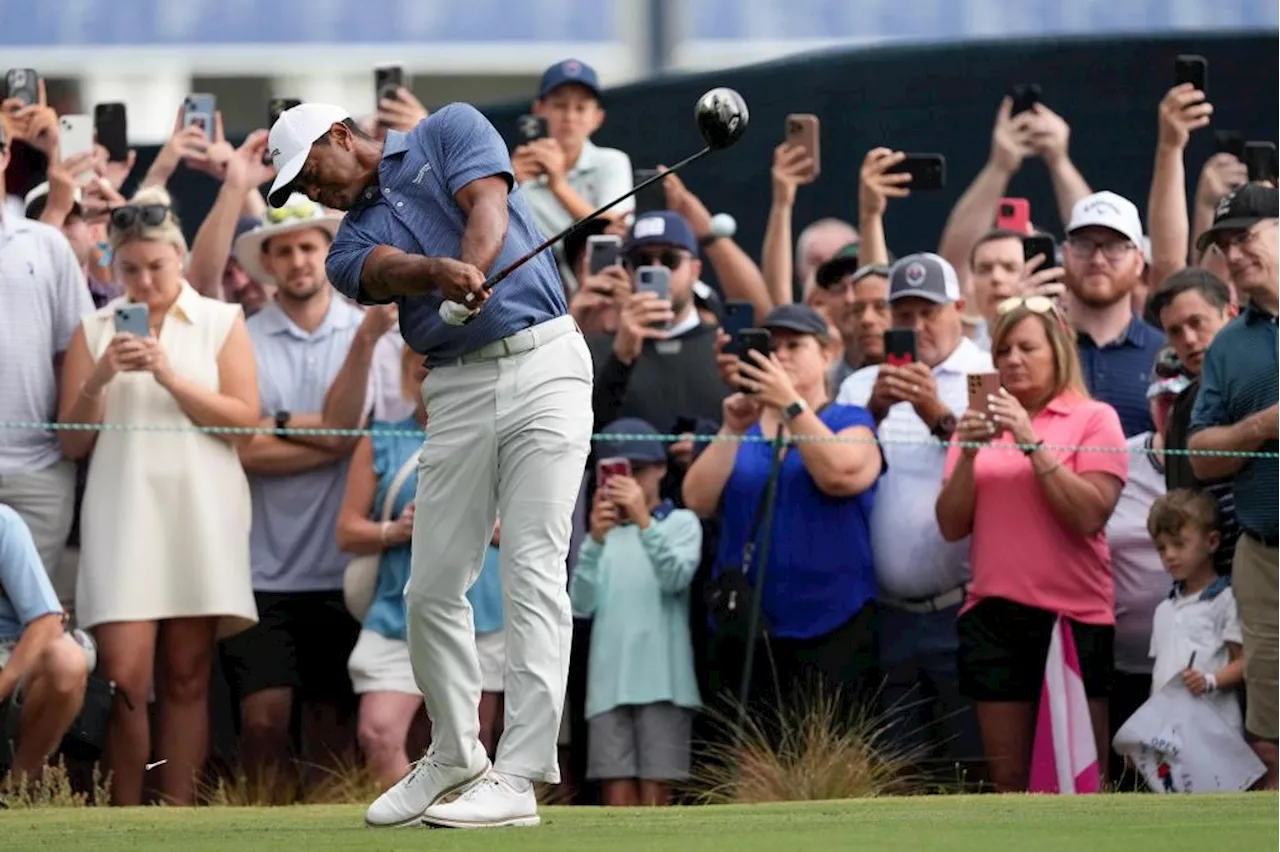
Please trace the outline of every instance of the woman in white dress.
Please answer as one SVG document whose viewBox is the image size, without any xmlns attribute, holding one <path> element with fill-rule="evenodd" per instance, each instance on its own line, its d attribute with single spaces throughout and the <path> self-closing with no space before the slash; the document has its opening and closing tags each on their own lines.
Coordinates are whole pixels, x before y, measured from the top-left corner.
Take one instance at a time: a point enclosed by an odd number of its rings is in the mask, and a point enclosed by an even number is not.
<svg viewBox="0 0 1280 852">
<path fill-rule="evenodd" d="M 186 243 L 163 190 L 143 190 L 129 204 L 112 211 L 108 234 L 117 276 L 127 294 L 84 318 L 66 353 L 61 388 L 60 421 L 124 428 L 59 432 L 65 454 L 77 460 L 91 453 L 82 517 L 81 558 L 76 595 L 78 622 L 92 631 L 99 648 L 100 673 L 119 685 L 103 758 L 115 805 L 139 804 L 142 800 L 144 768 L 151 756 L 147 703 L 153 688 L 159 709 L 155 754 L 165 761 L 156 775 L 162 800 L 176 804 L 194 803 L 196 777 L 204 762 L 208 738 L 208 685 L 216 638 L 244 629 L 256 621 L 249 562 L 250 496 L 235 444 L 248 438 L 187 431 L 147 431 L 144 427 L 249 427 L 257 425 L 259 407 L 252 347 L 240 307 L 201 297 L 182 277 Z M 149 335 L 117 333 L 117 309 L 145 304 Z"/>
</svg>

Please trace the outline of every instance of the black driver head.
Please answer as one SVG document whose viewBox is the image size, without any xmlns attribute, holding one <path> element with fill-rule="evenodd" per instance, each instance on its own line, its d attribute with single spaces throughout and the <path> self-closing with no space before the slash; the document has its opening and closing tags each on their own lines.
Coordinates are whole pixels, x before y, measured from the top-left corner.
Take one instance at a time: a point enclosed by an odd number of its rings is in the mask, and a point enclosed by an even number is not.
<svg viewBox="0 0 1280 852">
<path fill-rule="evenodd" d="M 729 147 L 738 141 L 746 130 L 749 116 L 747 106 L 741 95 L 733 89 L 722 87 L 709 90 L 697 101 L 695 112 L 698 130 L 702 138 L 710 148 L 717 150 Z"/>
</svg>

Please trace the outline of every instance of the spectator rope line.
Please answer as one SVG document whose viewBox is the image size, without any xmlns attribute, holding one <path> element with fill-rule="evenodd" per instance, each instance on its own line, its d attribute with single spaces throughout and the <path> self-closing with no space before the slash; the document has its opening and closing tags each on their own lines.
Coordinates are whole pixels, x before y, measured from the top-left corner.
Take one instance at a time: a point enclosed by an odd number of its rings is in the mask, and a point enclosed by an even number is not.
<svg viewBox="0 0 1280 852">
<path fill-rule="evenodd" d="M 365 437 L 375 433 L 391 437 L 424 437 L 427 432 L 414 429 L 366 429 L 243 427 L 213 427 L 162 425 L 62 423 L 46 422 L 0 421 L 0 431 L 190 432 L 221 435 L 246 435 L 261 434 L 281 436 L 346 437 Z M 1280 452 L 1162 449 L 1158 450 L 1141 446 L 1106 447 L 1082 445 L 1058 445 L 1045 443 L 1039 446 L 1046 450 L 1058 452 L 1086 451 L 1104 453 L 1152 454 L 1280 460 Z M 719 441 L 737 441 L 743 443 L 772 443 L 773 439 L 760 434 L 747 435 L 693 434 L 653 434 L 592 433 L 591 441 L 644 441 L 709 443 Z M 783 438 L 784 443 L 821 442 L 936 447 L 940 443 L 934 438 L 910 438 L 880 437 L 872 440 L 837 436 L 814 436 L 792 435 Z M 1025 451 L 1034 446 L 1013 443 L 989 444 L 977 442 L 953 442 L 961 448 L 997 449 Z"/>
</svg>

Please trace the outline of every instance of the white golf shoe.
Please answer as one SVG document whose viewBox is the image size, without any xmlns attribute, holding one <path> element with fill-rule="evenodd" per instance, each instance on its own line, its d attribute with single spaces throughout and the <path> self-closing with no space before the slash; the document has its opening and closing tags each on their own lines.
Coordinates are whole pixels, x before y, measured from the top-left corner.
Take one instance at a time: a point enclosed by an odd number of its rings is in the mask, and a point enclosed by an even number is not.
<svg viewBox="0 0 1280 852">
<path fill-rule="evenodd" d="M 478 747 L 470 768 L 443 765 L 435 760 L 430 752 L 414 764 L 407 775 L 370 805 L 366 813 L 366 825 L 373 827 L 396 827 L 420 824 L 424 814 L 430 807 L 449 794 L 462 790 L 485 776 L 491 767 L 482 747 Z"/>
<path fill-rule="evenodd" d="M 540 819 L 537 813 L 537 801 L 532 784 L 524 781 L 525 789 L 519 790 L 508 777 L 502 773 L 491 771 L 452 801 L 433 805 L 426 810 L 421 822 L 428 826 L 450 828 L 530 827 L 539 825 Z"/>
</svg>

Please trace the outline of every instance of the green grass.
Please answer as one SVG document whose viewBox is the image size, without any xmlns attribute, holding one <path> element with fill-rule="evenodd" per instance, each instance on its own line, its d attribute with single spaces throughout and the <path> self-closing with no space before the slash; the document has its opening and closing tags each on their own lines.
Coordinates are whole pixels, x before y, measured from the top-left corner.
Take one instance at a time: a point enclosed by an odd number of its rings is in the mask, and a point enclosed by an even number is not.
<svg viewBox="0 0 1280 852">
<path fill-rule="evenodd" d="M 377 830 L 364 828 L 359 806 L 314 806 L 265 809 L 234 808 L 38 809 L 0 812 L 0 849 L 71 849 L 95 852 L 153 849 L 181 852 L 215 849 L 276 850 L 319 852 L 326 850 L 463 850 L 549 852 L 584 848 L 624 852 L 639 850 L 728 850 L 732 852 L 823 850 L 919 852 L 1119 852 L 1222 849 L 1238 852 L 1278 848 L 1276 794 L 1243 794 L 1224 796 L 1129 796 L 1053 797 L 941 796 L 790 804 L 630 810 L 591 808 L 545 808 L 542 828 L 468 832 L 416 828 Z"/>
</svg>

